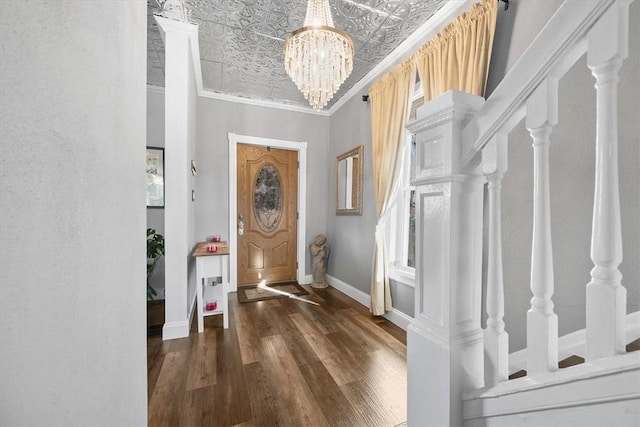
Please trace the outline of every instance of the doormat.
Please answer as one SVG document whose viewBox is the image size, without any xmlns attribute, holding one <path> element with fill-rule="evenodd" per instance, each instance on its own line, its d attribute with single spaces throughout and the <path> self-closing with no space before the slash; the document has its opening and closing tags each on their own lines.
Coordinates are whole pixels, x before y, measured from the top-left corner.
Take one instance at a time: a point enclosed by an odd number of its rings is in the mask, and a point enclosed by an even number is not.
<svg viewBox="0 0 640 427">
<path fill-rule="evenodd" d="M 256 284 L 252 286 L 238 287 L 237 294 L 239 303 L 247 303 L 273 299 L 282 298 L 288 298 L 288 296 L 279 294 L 258 288 Z M 308 295 L 308 292 L 295 281 L 289 282 L 273 283 L 266 285 L 271 288 L 272 288 L 295 295 L 295 296 Z"/>
</svg>

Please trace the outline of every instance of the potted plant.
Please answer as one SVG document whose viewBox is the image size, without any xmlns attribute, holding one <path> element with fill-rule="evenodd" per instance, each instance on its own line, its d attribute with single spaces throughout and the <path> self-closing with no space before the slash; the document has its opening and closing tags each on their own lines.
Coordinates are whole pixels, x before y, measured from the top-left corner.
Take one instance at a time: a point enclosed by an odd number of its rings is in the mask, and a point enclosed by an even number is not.
<svg viewBox="0 0 640 427">
<path fill-rule="evenodd" d="M 150 286 L 150 280 L 160 259 L 165 254 L 164 237 L 160 234 L 156 233 L 156 229 L 148 228 L 147 231 L 147 296 L 148 300 L 152 300 L 158 293 Z"/>
</svg>

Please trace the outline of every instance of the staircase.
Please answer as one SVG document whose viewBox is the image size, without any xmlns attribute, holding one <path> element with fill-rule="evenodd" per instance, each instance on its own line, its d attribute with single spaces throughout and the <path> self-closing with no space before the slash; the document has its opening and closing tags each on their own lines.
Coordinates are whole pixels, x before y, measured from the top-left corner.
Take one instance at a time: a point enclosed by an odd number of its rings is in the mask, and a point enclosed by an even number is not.
<svg viewBox="0 0 640 427">
<path fill-rule="evenodd" d="M 416 136 L 416 258 L 415 318 L 408 329 L 408 425 L 638 425 L 640 421 L 640 351 L 640 312 L 626 314 L 627 294 L 619 267 L 622 260 L 622 240 L 618 174 L 618 73 L 628 55 L 628 11 L 632 0 L 567 0 L 559 9 L 514 67 L 487 100 L 452 90 L 419 108 L 416 120 L 406 127 Z M 595 78 L 597 102 L 595 186 L 591 247 L 593 267 L 586 289 L 586 329 L 558 337 L 558 316 L 554 311 L 554 273 L 551 225 L 550 134 L 558 122 L 558 80 L 586 53 L 588 66 Z M 533 229 L 531 259 L 531 305 L 526 314 L 526 349 L 509 355 L 508 327 L 504 321 L 505 306 L 501 224 L 501 186 L 508 168 L 507 146 L 509 133 L 523 118 L 533 141 Z M 482 304 L 483 280 L 482 258 L 486 258 L 486 305 Z M 482 329 L 481 312 L 487 314 L 486 327 Z"/>
</svg>

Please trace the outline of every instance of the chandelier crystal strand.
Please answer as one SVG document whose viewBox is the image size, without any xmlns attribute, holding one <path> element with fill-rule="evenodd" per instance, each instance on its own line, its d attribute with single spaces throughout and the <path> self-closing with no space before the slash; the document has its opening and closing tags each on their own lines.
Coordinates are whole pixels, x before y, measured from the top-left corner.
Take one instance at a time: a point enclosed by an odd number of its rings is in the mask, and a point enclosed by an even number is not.
<svg viewBox="0 0 640 427">
<path fill-rule="evenodd" d="M 354 50 L 353 42 L 347 34 L 334 28 L 328 0 L 309 0 L 305 20 L 302 28 L 295 30 L 285 43 L 285 69 L 296 85 L 315 110 L 319 110 L 327 104 L 352 71 Z"/>
</svg>

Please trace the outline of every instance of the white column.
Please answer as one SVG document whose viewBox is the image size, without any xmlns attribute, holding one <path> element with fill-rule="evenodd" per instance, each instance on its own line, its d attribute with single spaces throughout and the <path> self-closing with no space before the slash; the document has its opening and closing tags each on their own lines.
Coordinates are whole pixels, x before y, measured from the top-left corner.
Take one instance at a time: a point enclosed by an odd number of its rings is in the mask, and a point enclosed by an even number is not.
<svg viewBox="0 0 640 427">
<path fill-rule="evenodd" d="M 488 194 L 489 216 L 488 225 L 487 286 L 486 307 L 488 318 L 484 333 L 485 365 L 485 382 L 489 385 L 494 385 L 508 379 L 508 334 L 505 330 L 504 315 L 504 296 L 501 237 L 501 184 L 503 176 L 507 169 L 507 135 L 499 133 L 482 149 L 482 165 L 483 171 L 488 181 Z"/>
<path fill-rule="evenodd" d="M 188 301 L 188 266 L 190 247 L 189 223 L 192 219 L 189 213 L 191 198 L 188 165 L 190 161 L 189 150 L 189 119 L 190 109 L 188 91 L 189 91 L 191 54 L 190 39 L 194 34 L 197 39 L 197 26 L 177 20 L 156 16 L 165 47 L 165 213 L 165 323 L 163 327 L 163 340 L 188 336 L 189 332 L 190 301 Z"/>
<path fill-rule="evenodd" d="M 483 334 L 480 324 L 482 257 L 483 178 L 478 168 L 470 169 L 461 164 L 462 150 L 461 130 L 466 122 L 484 102 L 482 98 L 451 90 L 418 109 L 418 119 L 407 127 L 416 135 L 416 177 L 413 183 L 416 187 L 416 269 L 415 316 L 408 330 L 408 426 L 439 425 L 462 425 L 462 392 L 484 386 Z"/>
<path fill-rule="evenodd" d="M 628 18 L 629 1 L 622 1 L 614 4 L 591 30 L 588 39 L 588 65 L 596 79 L 597 101 L 596 171 L 591 250 L 591 258 L 595 266 L 591 272 L 591 280 L 587 286 L 586 326 L 587 332 L 587 361 L 625 352 L 625 341 L 626 290 L 621 284 L 622 275 L 618 268 L 622 260 L 622 244 L 618 179 L 617 89 L 618 73 L 627 54 Z"/>
<path fill-rule="evenodd" d="M 531 289 L 533 296 L 530 309 L 527 314 L 527 375 L 558 369 L 558 319 L 553 310 L 554 305 L 551 299 L 554 291 L 553 263 L 550 212 L 549 154 L 550 136 L 553 127 L 557 122 L 557 79 L 547 78 L 532 94 L 527 103 L 526 125 L 533 139 L 534 157 L 534 201 L 531 276 Z"/>
</svg>

